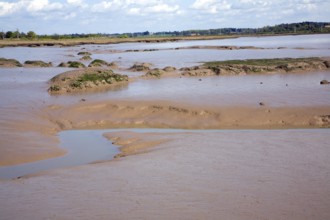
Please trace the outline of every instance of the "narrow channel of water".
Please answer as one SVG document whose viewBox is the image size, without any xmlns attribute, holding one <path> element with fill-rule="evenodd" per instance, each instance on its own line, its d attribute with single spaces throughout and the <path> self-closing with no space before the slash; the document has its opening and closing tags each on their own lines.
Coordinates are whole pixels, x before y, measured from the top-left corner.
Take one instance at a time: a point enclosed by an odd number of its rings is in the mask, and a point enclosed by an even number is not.
<svg viewBox="0 0 330 220">
<path fill-rule="evenodd" d="M 48 170 L 53 169 L 76 166 L 91 163 L 96 161 L 105 160 L 109 160 L 113 159 L 115 155 L 119 153 L 118 147 L 112 144 L 112 143 L 102 136 L 105 130 L 72 130 L 70 131 L 64 131 L 59 133 L 60 142 L 60 146 L 68 151 L 68 152 L 65 156 L 61 157 L 44 160 L 35 162 L 12 166 L 0 167 L 0 178 L 6 179 L 15 178 L 26 175 L 40 172 Z"/>
</svg>

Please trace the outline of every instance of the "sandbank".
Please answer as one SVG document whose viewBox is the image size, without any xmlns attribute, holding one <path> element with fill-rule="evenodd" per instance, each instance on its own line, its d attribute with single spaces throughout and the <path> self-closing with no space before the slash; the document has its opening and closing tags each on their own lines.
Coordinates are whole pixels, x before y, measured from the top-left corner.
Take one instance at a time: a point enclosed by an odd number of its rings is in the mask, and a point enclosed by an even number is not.
<svg viewBox="0 0 330 220">
<path fill-rule="evenodd" d="M 124 100 L 100 101 L 85 100 L 69 104 L 61 105 L 46 105 L 37 110 L 31 110 L 31 112 L 25 112 L 21 118 L 5 122 L 1 122 L 6 131 L 1 133 L 0 156 L 0 166 L 13 165 L 45 159 L 60 156 L 66 153 L 63 149 L 59 148 L 57 133 L 62 130 L 81 129 L 135 128 L 167 128 L 190 129 L 280 129 L 307 128 L 330 128 L 330 108 L 328 105 L 322 106 L 304 106 L 274 107 L 261 103 L 251 106 L 237 105 L 239 106 L 216 106 L 196 105 L 182 102 L 155 100 L 148 101 L 136 100 Z"/>
<path fill-rule="evenodd" d="M 50 106 L 44 109 L 50 120 L 63 130 L 74 129 L 109 128 L 171 128 L 194 129 L 270 129 L 311 128 L 328 128 L 330 125 L 328 120 L 329 114 L 329 106 L 278 107 L 264 106 L 260 104 L 254 107 L 250 106 L 202 106 L 154 100 L 155 101 L 109 101 L 95 102 L 91 101 L 87 102 L 74 103 L 66 106 Z"/>
</svg>

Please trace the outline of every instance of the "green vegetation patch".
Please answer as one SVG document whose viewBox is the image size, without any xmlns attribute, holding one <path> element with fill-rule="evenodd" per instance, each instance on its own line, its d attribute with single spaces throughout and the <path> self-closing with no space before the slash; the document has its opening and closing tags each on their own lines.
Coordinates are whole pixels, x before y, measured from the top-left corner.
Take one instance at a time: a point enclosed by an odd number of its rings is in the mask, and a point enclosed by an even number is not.
<svg viewBox="0 0 330 220">
<path fill-rule="evenodd" d="M 14 59 L 12 59 L 0 58 L 0 68 L 1 66 L 5 67 L 7 66 L 18 67 L 22 67 L 22 64 L 18 61 Z"/>
<path fill-rule="evenodd" d="M 52 93 L 68 93 L 76 91 L 88 91 L 88 90 L 108 88 L 108 86 L 116 83 L 128 81 L 128 76 L 114 73 L 113 71 L 108 69 L 104 69 L 86 68 L 87 69 L 69 71 L 58 75 L 54 77 L 50 80 L 50 86 L 48 91 Z"/>
<path fill-rule="evenodd" d="M 100 67 L 105 66 L 109 66 L 112 65 L 107 62 L 103 60 L 99 59 L 96 59 L 92 61 L 89 65 L 89 67 Z"/>
<path fill-rule="evenodd" d="M 264 73 L 287 72 L 295 72 L 317 70 L 324 70 L 329 68 L 329 63 L 325 60 L 315 57 L 311 57 L 307 58 L 285 58 L 263 59 L 257 59 L 235 60 L 207 62 L 197 68 L 207 69 L 211 70 L 215 75 L 234 74 L 243 74 Z"/>
<path fill-rule="evenodd" d="M 78 61 L 70 61 L 66 63 L 62 62 L 61 65 L 60 63 L 58 67 L 62 67 L 77 68 L 85 68 L 86 66 L 82 63 Z"/>
<path fill-rule="evenodd" d="M 26 60 L 24 64 L 27 65 L 41 67 L 52 67 L 52 63 L 51 62 L 47 63 L 43 61 L 38 60 L 36 61 L 32 61 L 28 60 L 27 62 Z"/>
<path fill-rule="evenodd" d="M 82 86 L 89 82 L 91 82 L 95 85 L 104 84 L 112 84 L 116 82 L 128 81 L 128 76 L 114 73 L 112 70 L 98 70 L 94 72 L 87 72 L 78 77 L 78 78 L 70 83 L 70 86 L 74 88 L 82 88 Z"/>
<path fill-rule="evenodd" d="M 238 60 L 218 61 L 204 63 L 204 66 L 209 67 L 209 68 L 214 67 L 226 65 L 239 65 L 258 66 L 281 66 L 290 64 L 294 63 L 303 62 L 322 61 L 318 58 L 278 58 L 274 59 L 258 59 Z"/>
<path fill-rule="evenodd" d="M 80 60 L 91 60 L 92 59 L 91 56 L 87 55 L 83 56 Z"/>
<path fill-rule="evenodd" d="M 134 71 L 149 71 L 151 66 L 151 64 L 147 63 L 137 63 L 133 65 L 130 69 Z"/>
<path fill-rule="evenodd" d="M 78 55 L 89 56 L 93 55 L 89 52 L 79 52 Z"/>
<path fill-rule="evenodd" d="M 73 68 L 85 68 L 85 65 L 83 63 L 76 61 L 69 61 L 68 64 L 69 64 L 68 67 Z"/>
<path fill-rule="evenodd" d="M 60 91 L 60 86 L 58 85 L 52 85 L 51 87 L 50 85 L 49 91 L 54 92 Z"/>
<path fill-rule="evenodd" d="M 156 68 L 154 69 L 149 71 L 144 75 L 148 76 L 160 78 L 164 73 L 166 71 Z"/>
</svg>

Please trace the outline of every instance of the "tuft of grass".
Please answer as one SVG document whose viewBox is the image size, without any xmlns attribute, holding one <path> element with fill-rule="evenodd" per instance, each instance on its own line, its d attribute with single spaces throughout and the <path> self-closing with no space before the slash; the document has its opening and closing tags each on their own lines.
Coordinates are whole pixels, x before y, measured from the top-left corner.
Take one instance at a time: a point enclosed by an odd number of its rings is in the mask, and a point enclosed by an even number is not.
<svg viewBox="0 0 330 220">
<path fill-rule="evenodd" d="M 96 59 L 92 61 L 89 65 L 89 67 L 96 67 L 107 66 L 111 65 L 109 63 L 103 60 L 99 59 Z"/>
<path fill-rule="evenodd" d="M 146 76 L 150 76 L 160 78 L 161 76 L 164 72 L 165 71 L 157 68 L 152 70 L 151 70 L 146 73 Z"/>
<path fill-rule="evenodd" d="M 78 55 L 89 56 L 93 55 L 89 52 L 87 52 L 81 51 L 83 52 L 79 52 Z"/>
<path fill-rule="evenodd" d="M 50 86 L 49 90 L 53 92 L 60 91 L 60 86 L 58 85 L 53 85 L 51 86 Z"/>
<path fill-rule="evenodd" d="M 66 64 L 68 64 L 68 67 L 73 68 L 85 68 L 85 65 L 82 63 L 78 61 L 70 61 Z"/>
<path fill-rule="evenodd" d="M 42 67 L 51 67 L 52 65 L 52 63 L 51 62 L 47 63 L 43 61 L 38 60 L 34 61 L 32 61 L 28 60 L 27 62 L 26 60 L 24 64 L 27 65 Z"/>
<path fill-rule="evenodd" d="M 88 55 L 86 55 L 84 56 L 79 60 L 91 60 L 92 58 Z"/>
<path fill-rule="evenodd" d="M 85 68 L 85 65 L 83 63 L 76 61 L 69 61 L 68 63 L 68 67 L 73 68 Z"/>
<path fill-rule="evenodd" d="M 85 65 L 82 63 L 78 61 L 68 61 L 67 63 L 63 62 L 58 65 L 58 67 L 62 67 L 77 68 L 85 68 Z"/>
<path fill-rule="evenodd" d="M 72 82 L 70 85 L 70 87 L 75 88 L 81 88 L 82 86 L 82 82 L 81 82 L 77 80 L 77 81 Z"/>
<path fill-rule="evenodd" d="M 67 67 L 67 63 L 63 62 L 62 62 L 57 66 L 60 67 Z"/>
<path fill-rule="evenodd" d="M 318 58 L 277 58 L 273 59 L 257 59 L 237 60 L 219 61 L 207 62 L 203 64 L 203 65 L 210 68 L 219 66 L 224 65 L 237 65 L 256 66 L 277 66 L 285 68 L 288 64 L 292 63 L 303 62 L 320 61 L 320 59 Z"/>
<path fill-rule="evenodd" d="M 22 64 L 18 61 L 14 59 L 12 59 L 0 58 L 0 66 L 10 65 L 18 67 L 22 67 Z"/>
<path fill-rule="evenodd" d="M 103 71 L 99 70 L 95 72 L 88 72 L 82 75 L 77 79 L 75 81 L 71 82 L 70 86 L 74 88 L 81 88 L 83 84 L 87 83 L 88 82 L 92 82 L 96 85 L 100 83 L 104 83 L 111 84 L 115 82 L 129 81 L 128 80 L 128 76 L 114 73 L 113 72 L 112 70 L 105 70 Z"/>
</svg>

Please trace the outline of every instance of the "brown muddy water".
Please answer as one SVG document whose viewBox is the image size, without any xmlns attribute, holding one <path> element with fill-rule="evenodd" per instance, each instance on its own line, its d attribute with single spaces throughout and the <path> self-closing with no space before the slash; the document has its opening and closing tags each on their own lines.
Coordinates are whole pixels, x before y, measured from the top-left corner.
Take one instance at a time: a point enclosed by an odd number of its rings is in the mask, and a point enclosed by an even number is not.
<svg viewBox="0 0 330 220">
<path fill-rule="evenodd" d="M 31 112 L 50 105 L 59 104 L 63 105 L 78 102 L 82 99 L 97 101 L 108 100 L 143 100 L 172 101 L 197 105 L 220 106 L 257 106 L 261 101 L 270 106 L 330 106 L 330 87 L 320 85 L 320 81 L 325 79 L 330 81 L 330 72 L 313 72 L 309 73 L 238 76 L 228 76 L 195 78 L 179 77 L 150 80 L 139 79 L 126 86 L 113 90 L 101 93 L 52 96 L 47 93 L 48 86 L 47 81 L 52 77 L 69 69 L 53 67 L 55 68 L 0 68 L 0 141 L 9 134 L 15 136 L 15 132 L 6 125 L 19 118 L 28 117 Z M 0 48 L 0 57 L 17 59 L 21 62 L 28 60 L 40 60 L 51 62 L 56 65 L 64 61 L 77 60 L 81 57 L 76 54 L 80 51 L 92 51 L 92 59 L 99 58 L 111 62 L 116 61 L 120 68 L 130 67 L 134 62 L 150 62 L 156 67 L 174 66 L 179 67 L 191 66 L 206 61 L 237 59 L 296 57 L 326 56 L 330 58 L 330 35 L 308 35 L 304 36 L 264 37 L 243 38 L 223 40 L 197 41 L 178 42 L 154 44 L 140 43 L 133 43 L 110 45 L 87 45 L 71 47 L 54 47 L 32 48 L 25 47 L 9 48 Z M 203 49 L 186 49 L 174 50 L 178 47 L 205 46 L 205 45 L 214 46 L 228 45 L 237 46 L 254 46 L 268 48 L 260 50 L 225 50 Z M 329 137 L 329 129 L 316 129 L 307 134 L 312 136 L 310 146 L 323 146 L 328 143 L 323 141 Z M 300 144 L 299 138 L 294 135 L 297 131 L 287 131 L 282 134 L 293 143 Z M 263 143 L 264 131 L 253 131 L 258 143 Z M 87 160 L 80 160 L 84 163 L 105 159 L 93 156 Z M 127 52 L 127 50 L 144 50 L 147 49 L 157 49 L 157 51 L 147 52 Z M 14 175 L 7 176 L 13 177 L 25 174 L 20 171 Z M 61 147 L 67 144 L 63 138 Z M 104 150 L 94 154 L 102 155 Z M 89 146 L 85 145 L 86 153 Z M 315 133 L 318 138 L 312 138 Z M 109 154 L 108 160 L 114 154 Z M 76 158 L 83 157 L 77 154 Z M 67 132 L 69 136 L 74 133 Z M 271 133 L 279 131 L 267 131 Z M 279 141 L 281 145 L 286 143 Z"/>
<path fill-rule="evenodd" d="M 300 158 L 304 150 L 310 151 L 314 149 L 313 159 L 318 158 L 319 166 L 328 166 L 330 161 L 330 153 L 327 140 L 330 135 L 330 129 L 300 129 L 278 130 L 192 130 L 170 129 L 128 129 L 131 131 L 141 133 L 158 133 L 163 134 L 177 133 L 175 134 L 186 133 L 201 135 L 206 134 L 215 136 L 218 135 L 219 139 L 218 145 L 219 149 L 225 146 L 227 150 L 232 146 L 232 152 L 240 156 L 242 161 L 249 158 L 245 163 L 253 163 L 253 160 L 257 161 L 264 157 L 276 157 L 276 154 L 270 155 L 270 152 L 276 152 L 281 151 L 290 152 L 295 155 L 287 156 L 294 158 Z M 62 157 L 18 165 L 10 166 L 0 167 L 0 179 L 8 179 L 20 177 L 33 174 L 37 174 L 43 171 L 68 167 L 77 166 L 100 161 L 107 161 L 113 159 L 114 156 L 119 153 L 118 147 L 114 145 L 103 136 L 103 133 L 123 131 L 129 131 L 126 129 L 109 129 L 105 130 L 79 130 L 63 131 L 59 133 L 60 142 L 60 146 L 68 151 L 68 154 Z M 295 161 L 304 166 L 295 168 L 300 170 L 307 167 L 315 169 L 316 164 L 305 165 L 311 157 L 305 156 L 307 161 Z M 329 179 L 330 177 L 327 173 L 325 176 L 321 174 L 313 174 L 314 178 Z M 203 148 L 208 149 L 207 143 L 200 143 Z M 310 170 L 304 169 L 304 172 L 310 173 Z M 236 150 L 238 145 L 242 152 Z M 224 162 L 230 160 L 229 158 L 224 158 Z M 327 172 L 323 168 L 322 173 Z M 251 157 L 255 159 L 250 161 Z"/>
</svg>

